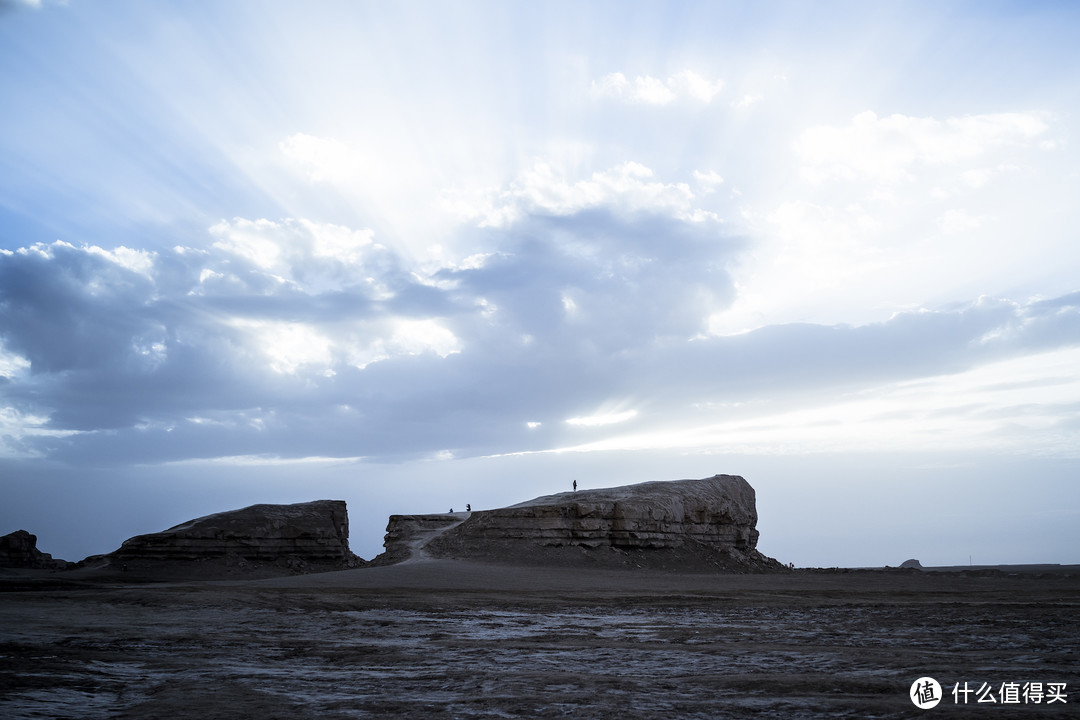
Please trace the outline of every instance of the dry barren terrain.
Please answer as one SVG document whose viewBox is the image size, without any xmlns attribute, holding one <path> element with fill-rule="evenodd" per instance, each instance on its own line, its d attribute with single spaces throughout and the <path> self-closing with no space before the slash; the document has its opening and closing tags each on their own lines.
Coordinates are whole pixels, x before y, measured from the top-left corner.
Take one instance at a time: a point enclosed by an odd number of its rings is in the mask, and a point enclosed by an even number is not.
<svg viewBox="0 0 1080 720">
<path fill-rule="evenodd" d="M 1080 575 L 1064 572 L 1035 574 L 893 571 L 814 571 L 753 575 L 510 567 L 429 559 L 397 566 L 259 580 L 144 584 L 69 580 L 64 573 L 9 576 L 0 579 L 0 718 L 659 718 L 902 718 L 918 716 L 1039 718 L 1080 716 Z M 1065 683 L 1066 702 L 1001 704 L 1002 684 Z M 938 678 L 946 698 L 936 709 L 921 712 L 907 699 L 910 684 L 921 675 Z M 997 703 L 954 703 L 952 687 L 992 687 Z"/>
</svg>

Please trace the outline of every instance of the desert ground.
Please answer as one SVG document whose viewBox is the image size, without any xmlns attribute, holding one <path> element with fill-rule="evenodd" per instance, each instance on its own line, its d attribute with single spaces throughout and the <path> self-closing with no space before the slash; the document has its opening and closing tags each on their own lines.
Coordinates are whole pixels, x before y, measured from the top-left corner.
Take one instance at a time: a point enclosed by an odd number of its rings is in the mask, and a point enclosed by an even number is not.
<svg viewBox="0 0 1080 720">
<path fill-rule="evenodd" d="M 13 572 L 0 576 L 0 718 L 34 718 L 291 718 L 911 718 L 926 714 L 952 718 L 1080 717 L 1080 569 L 1075 566 L 1027 571 L 806 570 L 769 574 L 679 573 L 661 571 L 509 566 L 426 559 L 400 565 L 266 579 L 157 583 L 79 577 L 77 573 Z M 1001 686 L 1011 683 L 1065 683 L 1065 702 L 1002 703 Z M 914 679 L 931 675 L 941 683 L 944 700 L 933 710 L 918 710 L 907 696 Z M 986 685 L 998 703 L 955 702 L 951 689 L 966 682 L 972 691 Z"/>
</svg>

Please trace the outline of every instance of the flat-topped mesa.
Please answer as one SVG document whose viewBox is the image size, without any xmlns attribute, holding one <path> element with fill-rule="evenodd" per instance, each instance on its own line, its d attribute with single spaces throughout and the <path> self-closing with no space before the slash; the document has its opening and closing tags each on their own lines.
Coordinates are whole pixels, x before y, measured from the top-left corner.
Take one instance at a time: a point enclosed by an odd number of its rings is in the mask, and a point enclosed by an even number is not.
<svg viewBox="0 0 1080 720">
<path fill-rule="evenodd" d="M 508 507 L 471 513 L 468 519 L 427 543 L 423 550 L 432 555 L 447 557 L 472 557 L 497 559 L 503 554 L 528 556 L 542 561 L 546 557 L 573 557 L 564 549 L 634 551 L 637 558 L 670 559 L 664 566 L 684 564 L 718 564 L 732 569 L 778 569 L 781 565 L 756 551 L 758 539 L 755 490 L 740 476 L 718 475 L 705 479 L 651 482 L 619 487 L 563 493 L 539 498 Z M 610 553 L 590 554 L 595 559 L 614 556 Z"/>
<path fill-rule="evenodd" d="M 320 500 L 311 502 L 286 505 L 260 504 L 237 510 L 213 514 L 190 521 L 161 532 L 137 536 L 126 540 L 109 558 L 118 561 L 196 561 L 231 558 L 260 562 L 276 562 L 287 559 L 297 563 L 344 565 L 357 561 L 348 546 L 348 518 L 345 501 Z"/>
<path fill-rule="evenodd" d="M 709 545 L 754 550 L 758 539 L 755 491 L 742 477 L 718 475 L 704 479 L 645 483 L 613 488 L 581 491 L 542 497 L 503 509 L 482 513 L 475 523 L 482 536 L 495 529 L 509 537 L 527 537 L 551 546 L 574 545 L 594 548 L 605 545 L 630 548 L 671 548 L 685 546 L 689 540 Z"/>
</svg>

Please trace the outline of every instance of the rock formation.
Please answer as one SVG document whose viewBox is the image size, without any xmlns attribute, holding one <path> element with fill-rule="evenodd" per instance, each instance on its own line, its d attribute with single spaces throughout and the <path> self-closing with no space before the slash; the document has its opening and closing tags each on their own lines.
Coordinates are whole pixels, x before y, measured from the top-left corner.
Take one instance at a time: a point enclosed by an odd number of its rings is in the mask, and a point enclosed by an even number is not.
<svg viewBox="0 0 1080 720">
<path fill-rule="evenodd" d="M 66 569 L 72 564 L 63 560 L 52 558 L 51 554 L 42 552 L 36 548 L 37 537 L 25 530 L 18 530 L 7 535 L 0 537 L 0 567 L 9 568 L 52 569 Z"/>
<path fill-rule="evenodd" d="M 442 513 L 440 514 L 406 515 L 391 515 L 388 521 L 387 530 L 384 540 L 385 551 L 371 562 L 380 565 L 393 564 L 423 555 L 423 546 L 431 539 L 453 526 L 461 523 L 468 515 L 467 513 Z"/>
<path fill-rule="evenodd" d="M 376 566 L 440 558 L 480 560 L 506 564 L 656 568 L 683 571 L 751 571 L 782 570 L 783 565 L 759 553 L 755 491 L 741 476 L 719 475 L 705 479 L 658 482 L 550 495 L 503 508 L 475 512 L 390 516 L 384 541 L 385 552 L 369 563 Z M 350 551 L 347 509 L 344 501 L 322 500 L 290 505 L 257 505 L 198 518 L 160 532 L 131 537 L 112 553 L 88 558 L 77 565 L 85 577 L 111 578 L 125 572 L 127 580 L 181 580 L 335 570 L 369 565 Z M 0 539 L 0 564 L 22 567 L 68 567 L 36 549 L 36 537 L 20 530 Z"/>
<path fill-rule="evenodd" d="M 349 529 L 345 501 L 320 500 L 290 505 L 254 505 L 243 509 L 210 515 L 190 521 L 161 532 L 137 536 L 126 540 L 118 550 L 106 556 L 114 566 L 146 561 L 196 561 L 221 560 L 235 563 L 274 563 L 302 571 L 307 565 L 339 567 L 355 566 L 362 562 L 348 550 Z"/>
<path fill-rule="evenodd" d="M 392 516 L 388 525 L 383 558 L 400 558 L 419 551 L 430 556 L 483 559 L 496 561 L 558 563 L 585 560 L 605 564 L 671 567 L 718 567 L 734 570 L 781 569 L 780 564 L 756 551 L 758 538 L 755 490 L 741 477 L 720 475 L 704 479 L 646 483 L 620 487 L 557 494 L 498 509 L 454 515 L 428 516 L 422 525 L 412 516 Z M 433 533 L 435 518 L 443 518 L 448 530 Z M 422 530 L 430 537 L 417 539 L 417 530 Z"/>
</svg>

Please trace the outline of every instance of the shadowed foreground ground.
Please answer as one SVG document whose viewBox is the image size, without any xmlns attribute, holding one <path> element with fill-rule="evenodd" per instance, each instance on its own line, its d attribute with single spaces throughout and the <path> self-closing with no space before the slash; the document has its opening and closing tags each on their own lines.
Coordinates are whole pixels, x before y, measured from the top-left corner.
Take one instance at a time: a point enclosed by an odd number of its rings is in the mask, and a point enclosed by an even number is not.
<svg viewBox="0 0 1080 720">
<path fill-rule="evenodd" d="M 1080 716 L 1080 577 L 1075 573 L 1032 574 L 829 571 L 766 575 L 684 575 L 656 572 L 514 568 L 448 561 L 419 561 L 396 566 L 255 581 L 109 586 L 63 580 L 64 574 L 0 580 L 0 718 L 639 718 L 985 717 L 1036 718 Z M 1003 682 L 1067 683 L 1068 703 L 1015 705 L 953 704 L 952 686 L 966 681 L 974 689 L 987 682 L 996 698 Z M 936 709 L 920 712 L 907 698 L 911 682 L 928 674 L 945 687 L 945 699 Z"/>
</svg>

